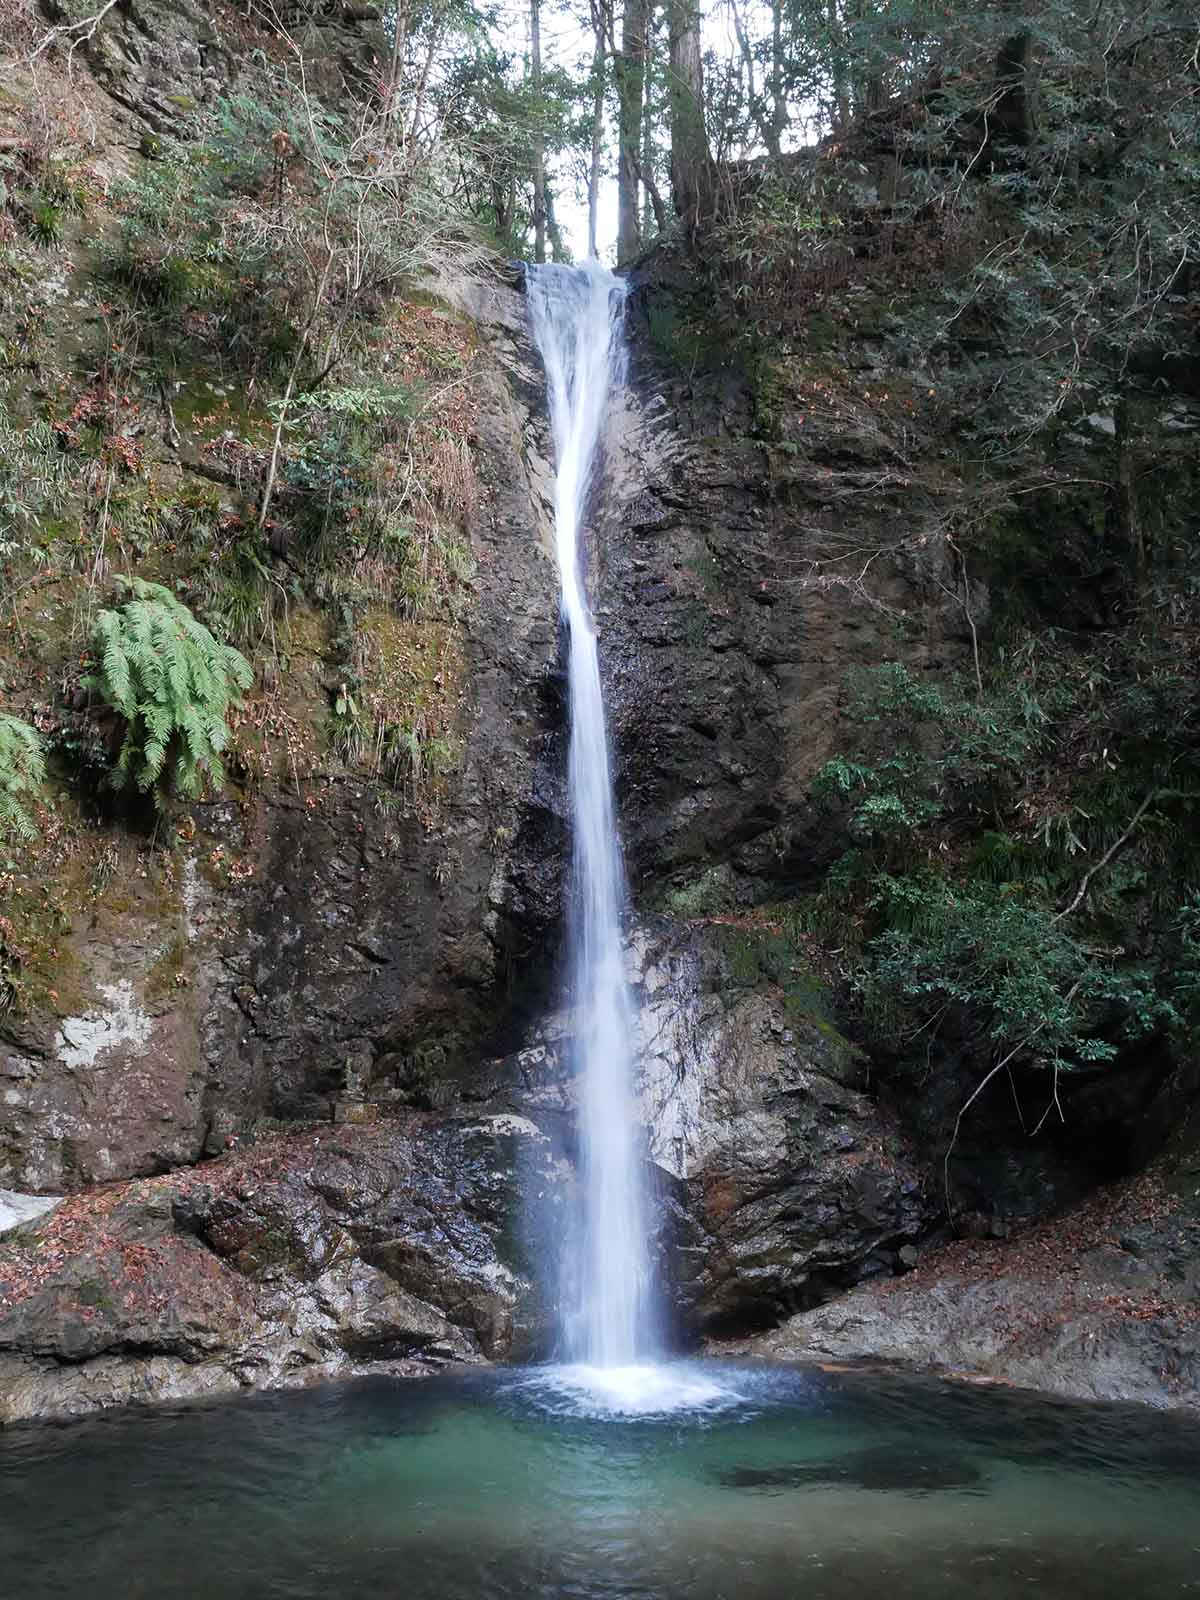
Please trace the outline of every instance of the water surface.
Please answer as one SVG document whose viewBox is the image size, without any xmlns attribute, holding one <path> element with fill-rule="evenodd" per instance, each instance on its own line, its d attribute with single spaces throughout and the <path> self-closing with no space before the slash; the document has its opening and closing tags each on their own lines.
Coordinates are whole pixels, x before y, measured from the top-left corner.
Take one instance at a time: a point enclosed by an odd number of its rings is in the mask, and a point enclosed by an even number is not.
<svg viewBox="0 0 1200 1600">
<path fill-rule="evenodd" d="M 671 1394 L 691 1393 L 691 1410 L 591 1413 L 578 1388 L 535 1371 L 496 1371 L 417 1382 L 376 1380 L 180 1409 L 127 1414 L 0 1434 L 0 1587 L 7 1600 L 78 1596 L 93 1600 L 355 1600 L 471 1600 L 523 1596 L 608 1600 L 846 1600 L 876 1593 L 890 1600 L 983 1600 L 1034 1595 L 1062 1600 L 1145 1600 L 1200 1593 L 1200 1425 L 1140 1409 L 1090 1406 L 914 1379 L 696 1365 L 677 1370 Z"/>
</svg>

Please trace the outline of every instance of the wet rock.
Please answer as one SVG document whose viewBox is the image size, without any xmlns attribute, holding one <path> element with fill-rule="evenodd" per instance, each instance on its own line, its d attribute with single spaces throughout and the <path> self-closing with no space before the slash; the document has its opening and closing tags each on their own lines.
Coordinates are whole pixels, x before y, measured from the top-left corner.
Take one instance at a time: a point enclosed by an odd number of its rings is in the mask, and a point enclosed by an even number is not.
<svg viewBox="0 0 1200 1600">
<path fill-rule="evenodd" d="M 1065 1396 L 1139 1401 L 1162 1407 L 1197 1408 L 1200 1398 L 1200 1222 L 1191 1209 L 1150 1177 L 1115 1187 L 1069 1213 L 1004 1243 L 967 1241 L 925 1255 L 916 1270 L 899 1280 L 857 1289 L 840 1300 L 797 1315 L 746 1347 L 776 1358 L 832 1361 L 869 1357 L 930 1369 L 985 1376 Z"/>
<path fill-rule="evenodd" d="M 802 951 L 750 917 L 735 926 L 679 926 L 663 918 L 639 923 L 629 959 L 641 1026 L 639 1096 L 650 1161 L 659 1267 L 670 1289 L 673 1322 L 682 1336 L 766 1326 L 880 1271 L 892 1274 L 895 1249 L 919 1236 L 935 1215 L 909 1144 L 893 1118 L 861 1091 L 862 1059 L 824 1012 L 821 987 L 804 968 Z M 573 1160 L 576 1089 L 571 1074 L 567 1017 L 548 1018 L 538 1039 L 509 1065 L 516 1098 L 551 1136 L 558 1160 Z M 785 965 L 786 986 L 771 984 L 760 963 Z"/>
<path fill-rule="evenodd" d="M 857 1088 L 861 1071 L 856 1052 L 821 1010 L 820 987 L 804 974 L 801 952 L 789 950 L 789 987 L 772 989 L 757 966 L 760 958 L 770 960 L 778 936 L 748 919 L 743 927 L 648 932 L 643 943 L 642 1015 L 646 1046 L 644 1099 L 652 1157 L 674 1180 L 677 1294 L 688 1323 L 710 1331 L 768 1324 L 797 1306 L 813 1304 L 878 1269 L 881 1254 L 915 1238 L 929 1224 L 931 1210 L 912 1151 L 892 1117 Z"/>
<path fill-rule="evenodd" d="M 715 1480 L 723 1487 L 772 1493 L 797 1489 L 838 1486 L 877 1492 L 921 1495 L 946 1491 L 978 1490 L 985 1475 L 968 1458 L 951 1454 L 940 1455 L 881 1446 L 857 1451 L 824 1462 L 762 1467 L 754 1466 L 735 1467 L 717 1474 Z"/>
<path fill-rule="evenodd" d="M 664 249 L 633 276 L 628 318 L 632 345 L 631 386 L 606 440 L 604 500 L 597 508 L 595 581 L 607 607 L 600 649 L 614 736 L 616 775 L 635 893 L 642 900 L 687 885 L 716 865 L 726 864 L 744 901 L 788 891 L 819 876 L 829 860 L 828 830 L 808 791 L 812 776 L 844 739 L 843 685 L 854 666 L 904 658 L 918 671 L 934 654 L 952 662 L 968 645 L 940 586 L 942 553 L 898 554 L 888 531 L 912 519 L 908 491 L 882 468 L 892 449 L 874 420 L 845 413 L 834 428 L 814 426 L 804 401 L 778 402 L 786 448 L 775 448 L 757 413 L 753 386 L 714 331 L 697 358 L 673 350 L 661 330 L 706 317 L 685 264 Z M 858 580 L 860 568 L 836 552 L 875 550 L 869 594 Z M 917 609 L 929 622 L 921 637 L 898 635 L 893 618 Z M 987 616 L 983 589 L 973 600 L 978 618 Z"/>
<path fill-rule="evenodd" d="M 458 1119 L 439 1124 L 420 1119 L 371 1127 L 315 1129 L 281 1136 L 198 1169 L 120 1184 L 70 1197 L 51 1215 L 15 1228 L 0 1241 L 0 1422 L 85 1412 L 104 1406 L 299 1382 L 387 1362 L 415 1372 L 449 1360 L 475 1362 L 508 1354 L 518 1325 L 527 1330 L 537 1319 L 536 1293 L 515 1245 L 530 1176 L 553 1208 L 556 1174 L 538 1168 L 539 1132 L 520 1118 L 500 1118 L 501 1126 Z"/>
</svg>

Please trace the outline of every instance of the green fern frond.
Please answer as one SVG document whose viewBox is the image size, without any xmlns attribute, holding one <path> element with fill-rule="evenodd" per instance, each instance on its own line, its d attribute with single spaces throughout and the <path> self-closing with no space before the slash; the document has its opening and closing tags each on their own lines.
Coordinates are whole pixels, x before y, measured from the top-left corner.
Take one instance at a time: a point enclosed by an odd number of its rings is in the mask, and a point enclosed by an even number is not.
<svg viewBox="0 0 1200 1600">
<path fill-rule="evenodd" d="M 31 725 L 0 712 L 0 841 L 7 838 L 28 841 L 36 837 L 37 830 L 25 807 L 25 798 L 43 783 L 45 775 L 45 765 L 41 737 Z"/>
<path fill-rule="evenodd" d="M 207 786 L 220 790 L 226 777 L 219 755 L 229 740 L 228 715 L 254 680 L 251 666 L 237 650 L 218 639 L 163 585 L 132 577 L 119 580 L 132 596 L 118 609 L 100 612 L 92 640 L 99 664 L 84 683 L 124 717 L 127 730 L 111 781 L 118 786 L 131 781 L 140 789 L 160 795 L 166 773 L 178 794 L 198 799 Z"/>
</svg>

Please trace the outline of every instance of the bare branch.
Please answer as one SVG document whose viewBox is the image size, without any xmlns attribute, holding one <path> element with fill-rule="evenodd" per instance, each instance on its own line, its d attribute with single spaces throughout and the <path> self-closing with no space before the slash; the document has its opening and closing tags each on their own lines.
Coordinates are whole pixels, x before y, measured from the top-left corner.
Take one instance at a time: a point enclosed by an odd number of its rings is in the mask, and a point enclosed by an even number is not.
<svg viewBox="0 0 1200 1600">
<path fill-rule="evenodd" d="M 1093 878 L 1108 864 L 1131 837 L 1146 812 L 1163 791 L 1156 785 L 1146 795 L 1139 805 L 1127 827 L 1099 860 L 1092 865 L 1084 875 L 1072 900 L 1050 920 L 1052 926 L 1075 911 L 1082 902 Z"/>
<path fill-rule="evenodd" d="M 68 42 L 70 55 L 81 45 L 86 44 L 94 37 L 105 17 L 119 4 L 121 0 L 107 0 L 100 10 L 88 17 L 73 23 L 56 26 L 49 30 L 26 59 L 30 66 L 45 52 L 60 42 Z"/>
</svg>

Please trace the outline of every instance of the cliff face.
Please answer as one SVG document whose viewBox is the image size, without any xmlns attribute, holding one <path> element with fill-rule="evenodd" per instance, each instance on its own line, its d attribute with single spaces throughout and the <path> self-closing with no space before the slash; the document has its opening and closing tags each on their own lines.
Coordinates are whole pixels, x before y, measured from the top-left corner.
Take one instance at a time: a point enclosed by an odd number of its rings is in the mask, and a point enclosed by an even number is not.
<svg viewBox="0 0 1200 1600">
<path fill-rule="evenodd" d="M 89 620 L 122 570 L 170 582 L 201 606 L 251 521 L 237 452 L 262 466 L 263 420 L 228 373 L 181 368 L 174 401 L 149 380 L 133 391 L 109 479 L 83 475 L 41 529 L 49 555 L 16 572 L 0 667 L 7 705 L 46 730 L 56 749 L 36 843 L 13 848 L 0 926 L 0 1187 L 72 1197 L 0 1238 L 0 1416 L 30 1417 L 390 1364 L 404 1371 L 545 1349 L 547 1261 L 569 1193 L 574 1142 L 567 1017 L 555 1010 L 562 872 L 564 739 L 546 418 L 518 282 L 496 267 L 435 277 L 380 307 L 375 359 L 438 394 L 438 445 L 467 446 L 471 493 L 445 490 L 446 456 L 414 450 L 407 464 L 469 553 L 425 611 L 379 582 L 366 557 L 316 573 L 297 553 L 312 493 L 300 471 L 255 554 L 269 595 L 244 642 L 256 671 L 224 796 L 153 815 L 81 780 L 89 710 L 76 678 Z M 697 342 L 713 302 L 690 264 L 663 250 L 632 274 L 630 386 L 606 446 L 592 570 L 636 923 L 633 953 L 644 1045 L 643 1103 L 661 1208 L 657 1244 L 681 1336 L 731 1335 L 800 1315 L 773 1350 L 883 1350 L 871 1286 L 830 1312 L 815 1308 L 864 1280 L 901 1285 L 911 1337 L 886 1351 L 938 1358 L 920 1279 L 903 1277 L 947 1222 L 1000 1237 L 1135 1168 L 1175 1138 L 1167 1196 L 1128 1251 L 1157 1283 L 1179 1260 L 1194 1078 L 1161 1039 L 1062 1089 L 1069 1118 L 1032 1138 L 1000 1088 L 945 1162 L 949 1134 L 983 1059 L 965 1033 L 932 1042 L 919 1080 L 864 1020 L 846 947 L 803 908 L 846 847 L 845 828 L 813 780 L 855 737 L 849 676 L 889 660 L 928 680 L 971 670 L 1013 588 L 999 557 L 967 565 L 955 541 L 929 533 L 984 491 L 947 447 L 936 372 L 904 351 L 868 283 L 766 371 L 713 327 Z M 120 8 L 86 51 L 96 179 L 160 159 L 151 137 L 189 133 L 241 70 L 238 15 L 143 3 Z M 92 391 L 111 315 L 96 256 L 121 213 L 105 196 L 53 249 L 19 239 L 4 311 L 13 414 L 75 424 L 62 396 Z M 1127 1355 L 1106 1391 L 1172 1399 L 1146 1375 L 1171 1340 L 1172 1298 L 1137 1316 L 1106 1288 L 1054 1313 L 1098 1315 Z M 310 23 L 325 95 L 340 96 L 374 46 L 365 8 L 327 7 Z M 386 770 L 345 733 L 346 705 L 370 699 L 427 754 Z M 1094 530 L 1086 504 L 1045 501 L 1071 562 Z M 1112 436 L 1085 423 L 1069 445 L 1080 482 L 1097 476 Z M 96 482 L 137 506 L 92 548 Z M 1104 606 L 1114 579 L 1068 586 L 1075 615 Z M 217 530 L 198 556 L 187 543 L 200 492 Z M 1051 1386 L 1081 1387 L 1069 1338 Z M 1173 396 L 1159 407 L 1186 439 L 1192 413 Z M 338 553 L 357 548 L 352 506 L 334 530 Z M 1032 536 L 1007 503 L 1009 547 Z M 55 332 L 25 346 L 26 324 Z"/>
<path fill-rule="evenodd" d="M 12 605 L 0 658 L 8 705 L 39 726 L 55 750 L 40 837 L 9 861 L 0 960 L 8 1004 L 0 1019 L 0 1187 L 52 1191 L 162 1170 L 220 1152 L 262 1119 L 326 1116 L 471 1061 L 551 968 L 561 827 L 539 763 L 546 736 L 544 682 L 557 657 L 545 500 L 548 469 L 538 452 L 540 389 L 517 294 L 454 274 L 380 316 L 373 359 L 415 388 L 436 383 L 428 450 L 470 449 L 465 478 L 443 520 L 465 564 L 440 599 L 398 606 L 347 537 L 342 569 L 300 579 L 292 540 L 305 500 L 285 484 L 271 550 L 255 551 L 242 533 L 252 514 L 237 457 L 263 451 L 265 416 L 251 399 L 260 378 L 223 370 L 219 318 L 170 299 L 160 345 L 124 379 L 111 377 L 119 325 L 138 311 L 114 302 L 113 240 L 173 158 L 232 91 L 254 98 L 283 43 L 232 8 L 142 4 L 115 9 L 72 55 L 70 77 L 51 55 L 36 74 L 16 78 L 0 112 L 35 202 L 34 126 L 41 117 L 56 161 L 71 163 L 85 209 L 45 248 L 12 226 L 3 314 L 12 428 L 55 417 L 54 452 L 68 467 L 58 502 L 25 525 L 32 561 L 10 567 Z M 76 675 L 97 610 L 115 599 L 115 574 L 134 571 L 219 611 L 248 604 L 241 643 L 258 675 L 235 732 L 237 785 L 218 800 L 164 817 L 114 796 L 88 762 L 108 763 L 110 730 L 88 731 Z M 372 8 L 325 6 L 282 16 L 306 60 L 310 91 L 342 106 L 384 44 Z M 381 784 L 372 751 L 339 732 L 335 704 L 346 688 L 379 709 L 378 728 L 416 740 L 404 778 Z M 10 431 L 3 468 L 17 478 L 60 467 L 17 454 L 23 433 Z M 55 120 L 57 102 L 93 131 L 89 143 Z M 96 461 L 78 432 L 91 425 L 103 435 Z M 189 272 L 186 238 L 176 245 L 178 274 Z M 78 549 L 98 536 L 90 567 Z"/>
<path fill-rule="evenodd" d="M 506 345 L 481 348 L 471 377 L 477 406 L 473 447 L 480 492 L 467 529 L 477 563 L 472 603 L 434 670 L 445 677 L 462 758 L 427 820 L 413 806 L 384 809 L 378 785 L 317 753 L 330 689 L 337 686 L 320 617 L 294 618 L 286 678 L 250 712 L 275 721 L 288 753 L 262 782 L 231 798 L 192 810 L 169 856 L 126 827 L 69 823 L 43 847 L 43 917 L 56 925 L 38 929 L 36 905 L 26 918 L 33 940 L 13 939 L 26 979 L 44 982 L 39 1004 L 5 1022 L 0 1064 L 6 1087 L 0 1186 L 49 1191 L 155 1171 L 217 1153 L 257 1119 L 330 1114 L 436 1065 L 449 1069 L 504 1029 L 510 970 L 549 966 L 545 945 L 557 917 L 558 823 L 538 791 L 544 678 L 555 660 L 553 567 L 545 551 L 544 466 L 529 448 L 529 346 L 501 329 Z M 512 291 L 496 290 L 498 313 L 519 329 Z M 27 905 L 39 892 L 31 876 L 13 887 Z M 510 384 L 504 362 L 516 363 L 521 381 Z"/>
</svg>

